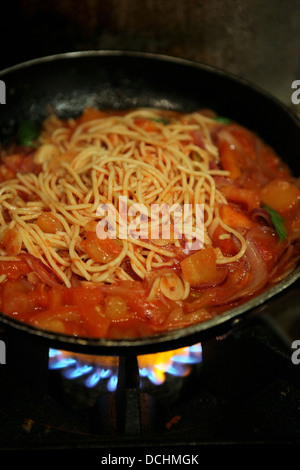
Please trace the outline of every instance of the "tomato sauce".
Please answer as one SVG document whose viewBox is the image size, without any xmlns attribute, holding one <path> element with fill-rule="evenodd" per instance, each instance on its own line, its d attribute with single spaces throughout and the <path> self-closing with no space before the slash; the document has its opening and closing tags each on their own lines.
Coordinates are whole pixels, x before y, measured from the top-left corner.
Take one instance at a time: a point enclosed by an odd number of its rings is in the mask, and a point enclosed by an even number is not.
<svg viewBox="0 0 300 470">
<path fill-rule="evenodd" d="M 51 270 L 38 260 L 22 255 L 14 256 L 14 245 L 5 237 L 0 240 L 0 248 L 14 259 L 0 260 L 0 311 L 7 315 L 38 328 L 76 336 L 110 338 L 143 337 L 205 321 L 257 295 L 294 269 L 299 257 L 300 213 L 300 196 L 299 181 L 292 177 L 288 168 L 273 151 L 253 133 L 237 124 L 232 123 L 225 125 L 220 124 L 214 131 L 213 138 L 221 159 L 215 162 L 214 168 L 228 171 L 228 177 L 214 176 L 215 183 L 228 202 L 218 208 L 223 222 L 242 233 L 247 240 L 247 255 L 238 260 L 225 264 L 216 264 L 215 250 L 219 248 L 224 256 L 234 257 L 238 250 L 236 237 L 229 236 L 220 224 L 211 235 L 212 246 L 191 254 L 177 248 L 177 261 L 173 267 L 159 269 L 142 280 L 135 276 L 134 280 L 87 286 L 75 275 L 72 287 L 66 287 Z M 0 181 L 6 181 L 20 172 L 40 172 L 40 166 L 33 163 L 34 150 L 18 146 L 3 153 L 0 168 Z M 153 299 L 148 298 L 157 276 L 171 272 L 181 273 L 189 281 L 191 288 L 187 298 L 179 301 L 159 295 Z M 101 263 L 111 259 L 104 254 L 108 252 L 113 256 L 117 256 L 121 249 L 119 245 L 110 241 L 110 247 L 106 252 L 99 244 L 96 255 Z M 94 253 L 97 240 L 91 230 L 82 242 L 85 251 Z M 53 218 L 41 218 L 37 223 L 48 232 L 54 231 L 58 221 Z M 155 123 L 141 118 L 136 124 L 142 126 L 145 132 L 151 132 Z M 193 144 L 203 147 L 203 142 L 200 134 L 192 133 Z M 96 111 L 89 111 L 80 122 L 99 116 Z M 128 267 L 128 274 L 133 274 Z"/>
</svg>

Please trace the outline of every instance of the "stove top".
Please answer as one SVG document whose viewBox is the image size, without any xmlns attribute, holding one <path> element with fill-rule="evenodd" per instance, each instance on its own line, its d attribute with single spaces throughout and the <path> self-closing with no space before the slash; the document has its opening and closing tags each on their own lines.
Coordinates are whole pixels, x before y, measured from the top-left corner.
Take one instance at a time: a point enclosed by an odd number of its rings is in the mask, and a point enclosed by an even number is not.
<svg viewBox="0 0 300 470">
<path fill-rule="evenodd" d="M 98 452 L 102 455 L 119 451 L 154 451 L 162 453 L 166 449 L 181 450 L 185 447 L 200 450 L 222 448 L 237 448 L 295 446 L 300 445 L 300 365 L 293 358 L 292 340 L 297 339 L 298 331 L 294 328 L 294 337 L 289 336 L 292 319 L 298 322 L 297 298 L 290 302 L 289 317 L 285 311 L 286 332 L 279 321 L 280 301 L 272 308 L 273 315 L 253 315 L 226 336 L 205 341 L 202 345 L 202 359 L 185 378 L 170 377 L 169 382 L 162 385 L 141 386 L 135 372 L 136 358 L 119 358 L 119 383 L 115 391 L 98 392 L 81 388 L 79 393 L 75 381 L 63 379 L 57 372 L 48 369 L 49 355 L 48 345 L 42 343 L 38 345 L 29 338 L 5 328 L 0 331 L 0 338 L 6 346 L 6 362 L 0 365 L 0 451 L 69 451 L 73 449 L 91 452 Z"/>
</svg>

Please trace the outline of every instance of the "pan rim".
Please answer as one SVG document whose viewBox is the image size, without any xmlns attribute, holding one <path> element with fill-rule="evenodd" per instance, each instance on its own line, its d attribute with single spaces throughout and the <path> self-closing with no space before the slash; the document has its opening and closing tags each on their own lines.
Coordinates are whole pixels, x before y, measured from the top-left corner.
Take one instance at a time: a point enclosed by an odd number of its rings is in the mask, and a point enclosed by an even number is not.
<svg viewBox="0 0 300 470">
<path fill-rule="evenodd" d="M 12 65 L 0 70 L 0 77 L 12 72 L 25 68 L 40 64 L 59 60 L 70 59 L 74 59 L 86 57 L 122 57 L 143 58 L 151 60 L 155 60 L 172 63 L 199 69 L 219 75 L 234 81 L 251 89 L 262 95 L 284 108 L 286 112 L 300 124 L 300 117 L 286 104 L 276 96 L 259 85 L 249 80 L 238 74 L 224 70 L 226 69 L 203 62 L 198 61 L 194 59 L 179 57 L 174 55 L 161 53 L 141 51 L 114 49 L 89 49 L 91 50 L 74 51 L 70 51 L 47 55 L 34 58 Z"/>
<path fill-rule="evenodd" d="M 238 306 L 227 311 L 207 321 L 186 327 L 167 331 L 159 334 L 140 338 L 130 338 L 120 339 L 80 337 L 62 334 L 40 329 L 7 316 L 0 312 L 1 322 L 22 332 L 33 333 L 36 337 L 47 340 L 52 343 L 62 344 L 65 348 L 73 350 L 79 348 L 89 349 L 98 353 L 113 355 L 122 351 L 132 351 L 139 350 L 139 354 L 147 353 L 152 347 L 160 351 L 171 343 L 182 341 L 191 344 L 189 338 L 201 337 L 209 332 L 212 332 L 228 323 L 232 324 L 239 320 L 242 315 L 251 312 L 262 307 L 271 299 L 293 284 L 300 276 L 300 265 L 282 281 L 255 297 Z M 206 71 L 226 78 L 253 90 L 260 95 L 262 95 L 282 109 L 296 125 L 300 126 L 300 118 L 284 103 L 267 91 L 239 76 L 210 65 L 193 60 L 170 55 L 148 52 L 113 50 L 87 50 L 85 51 L 74 51 L 55 54 L 28 60 L 8 67 L 0 71 L 0 77 L 28 67 L 59 60 L 78 59 L 85 57 L 120 57 L 139 58 L 172 63 Z"/>
</svg>

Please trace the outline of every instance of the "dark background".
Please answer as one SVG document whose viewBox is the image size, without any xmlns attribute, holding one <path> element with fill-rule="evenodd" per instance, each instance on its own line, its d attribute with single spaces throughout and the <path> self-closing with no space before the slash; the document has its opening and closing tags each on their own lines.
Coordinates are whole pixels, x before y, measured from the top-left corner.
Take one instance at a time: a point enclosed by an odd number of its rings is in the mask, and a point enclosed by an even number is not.
<svg viewBox="0 0 300 470">
<path fill-rule="evenodd" d="M 292 107 L 291 98 L 291 83 L 300 77 L 300 0 L 290 0 L 286 2 L 279 0 L 135 0 L 47 0 L 5 0 L 1 2 L 0 17 L 0 70 L 22 61 L 46 55 L 78 50 L 97 49 L 110 49 L 153 52 L 178 56 L 203 62 L 236 74 L 264 88 Z"/>
</svg>

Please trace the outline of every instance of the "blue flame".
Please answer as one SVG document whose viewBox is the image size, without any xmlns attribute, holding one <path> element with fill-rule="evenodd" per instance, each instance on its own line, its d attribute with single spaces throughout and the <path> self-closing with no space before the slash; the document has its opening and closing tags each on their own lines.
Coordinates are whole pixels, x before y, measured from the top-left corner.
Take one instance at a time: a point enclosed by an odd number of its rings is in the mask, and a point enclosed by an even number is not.
<svg viewBox="0 0 300 470">
<path fill-rule="evenodd" d="M 109 369 L 101 369 L 100 374 L 101 378 L 105 379 L 106 378 L 110 377 L 111 373 L 111 370 Z"/>
<path fill-rule="evenodd" d="M 201 343 L 198 343 L 188 348 L 188 355 L 182 354 L 174 355 L 172 359 L 173 362 L 185 364 L 195 364 L 199 363 L 202 359 L 202 347 Z"/>
<path fill-rule="evenodd" d="M 99 367 L 95 367 L 97 368 L 93 368 L 92 373 L 86 378 L 85 383 L 86 387 L 91 388 L 95 387 L 101 380 L 109 379 L 107 382 L 107 389 L 110 391 L 115 391 L 117 386 L 118 380 L 118 379 L 117 375 L 112 372 L 112 370 L 108 369 L 103 369 Z"/>
<path fill-rule="evenodd" d="M 87 388 L 92 388 L 97 386 L 100 382 L 105 381 L 107 391 L 115 391 L 117 387 L 118 383 L 117 367 L 107 368 L 103 368 L 96 364 L 91 364 L 82 362 L 81 358 L 72 357 L 67 355 L 62 351 L 54 349 L 49 349 L 49 369 L 54 370 L 62 370 L 62 374 L 67 379 L 74 380 L 86 376 L 84 383 Z M 174 353 L 171 363 L 167 365 L 166 369 L 160 369 L 164 372 L 174 376 L 182 376 L 186 375 L 189 365 L 196 364 L 202 361 L 202 345 L 199 343 L 184 349 L 184 353 Z M 152 367 L 140 367 L 139 372 L 140 378 L 146 378 L 155 385 L 161 384 L 164 381 L 157 377 Z"/>
<path fill-rule="evenodd" d="M 63 375 L 64 375 L 65 378 L 71 379 L 75 379 L 82 376 L 87 374 L 91 372 L 93 372 L 93 366 L 91 365 L 85 364 L 81 365 L 77 363 L 75 367 L 76 368 L 67 368 Z"/>
<path fill-rule="evenodd" d="M 147 377 L 149 373 L 148 370 L 148 368 L 140 368 L 139 371 L 140 376 L 143 377 Z"/>
<path fill-rule="evenodd" d="M 112 377 L 108 380 L 107 387 L 108 391 L 112 392 L 116 390 L 118 382 L 118 376 L 114 374 L 114 375 L 110 376 Z"/>
<path fill-rule="evenodd" d="M 90 375 L 88 377 L 85 382 L 86 387 L 91 388 L 95 387 L 99 382 L 101 380 L 101 376 L 98 370 L 96 370 Z"/>
<path fill-rule="evenodd" d="M 54 358 L 55 360 L 49 362 L 49 368 L 52 369 L 63 369 L 70 366 L 74 364 L 76 364 L 76 359 L 71 357 L 64 356 L 62 352 L 58 350 L 53 349 L 49 349 L 49 358 L 52 359 Z"/>
</svg>

